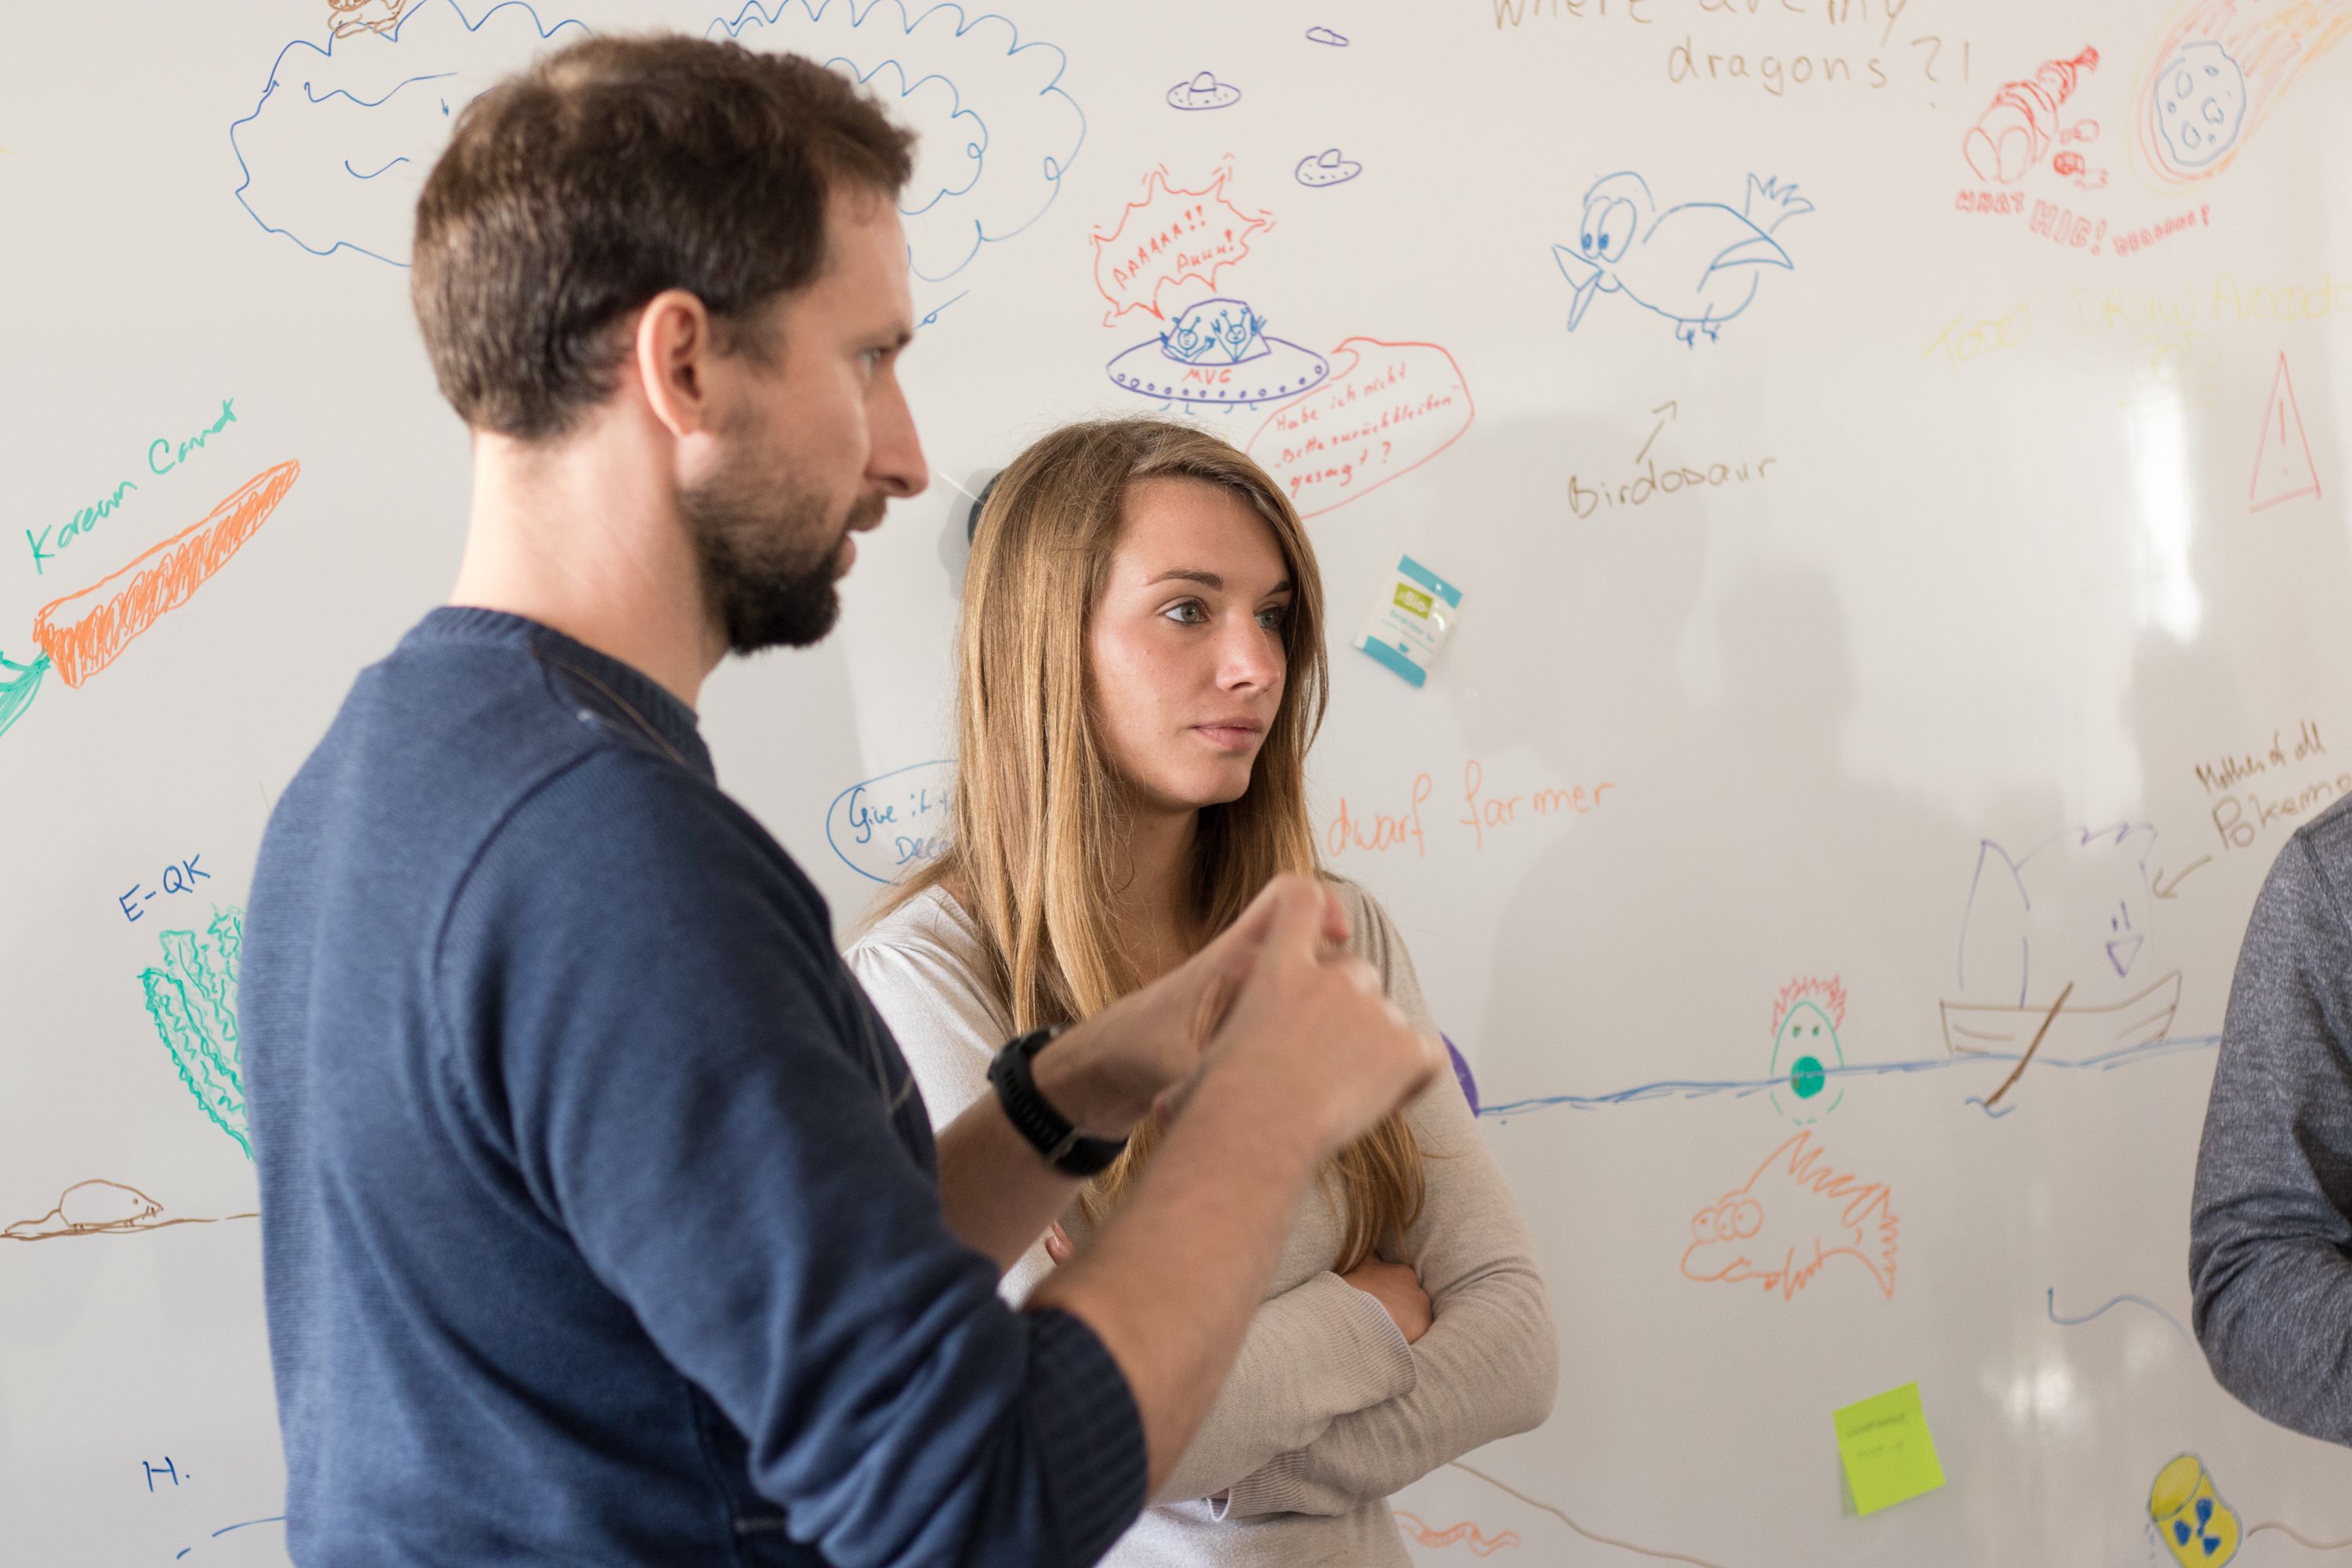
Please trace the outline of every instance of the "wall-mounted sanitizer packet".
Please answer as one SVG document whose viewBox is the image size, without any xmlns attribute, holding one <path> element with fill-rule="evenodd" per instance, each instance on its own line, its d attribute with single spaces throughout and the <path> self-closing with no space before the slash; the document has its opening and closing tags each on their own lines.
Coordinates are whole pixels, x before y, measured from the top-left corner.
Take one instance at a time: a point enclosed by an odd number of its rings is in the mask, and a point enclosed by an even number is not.
<svg viewBox="0 0 2352 1568">
<path fill-rule="evenodd" d="M 1417 688 L 1425 684 L 1429 667 L 1444 645 L 1458 616 L 1462 591 L 1409 556 L 1402 556 L 1394 572 L 1384 583 L 1360 627 L 1355 645 Z"/>
</svg>

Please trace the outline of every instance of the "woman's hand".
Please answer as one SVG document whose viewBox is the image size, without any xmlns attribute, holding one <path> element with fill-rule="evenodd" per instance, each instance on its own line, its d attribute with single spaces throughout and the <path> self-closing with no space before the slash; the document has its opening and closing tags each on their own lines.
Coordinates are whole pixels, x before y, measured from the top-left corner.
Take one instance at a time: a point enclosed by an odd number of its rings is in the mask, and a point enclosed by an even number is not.
<svg viewBox="0 0 2352 1568">
<path fill-rule="evenodd" d="M 1434 1319 L 1431 1300 L 1420 1283 L 1415 1270 L 1409 1265 L 1386 1262 L 1374 1256 L 1340 1277 L 1346 1283 L 1374 1297 L 1388 1312 L 1410 1344 L 1424 1335 Z"/>
</svg>

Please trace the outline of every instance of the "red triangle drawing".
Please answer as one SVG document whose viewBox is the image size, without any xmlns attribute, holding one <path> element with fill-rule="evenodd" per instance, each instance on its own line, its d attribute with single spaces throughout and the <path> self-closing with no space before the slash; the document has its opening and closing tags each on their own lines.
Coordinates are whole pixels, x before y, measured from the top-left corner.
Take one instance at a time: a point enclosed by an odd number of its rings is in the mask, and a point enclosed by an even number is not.
<svg viewBox="0 0 2352 1568">
<path fill-rule="evenodd" d="M 2250 490 L 2250 510 L 2257 510 L 2294 498 L 2320 496 L 2321 492 L 2283 351 L 2264 416 L 2263 426 Z"/>
</svg>

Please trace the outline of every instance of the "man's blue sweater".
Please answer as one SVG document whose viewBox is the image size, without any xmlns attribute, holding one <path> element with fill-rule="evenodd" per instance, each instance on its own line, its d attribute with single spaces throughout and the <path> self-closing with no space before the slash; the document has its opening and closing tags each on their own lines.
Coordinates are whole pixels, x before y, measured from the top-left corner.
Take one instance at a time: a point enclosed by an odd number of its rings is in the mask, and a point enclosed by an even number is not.
<svg viewBox="0 0 2352 1568">
<path fill-rule="evenodd" d="M 1079 1320 L 1003 1306 L 993 1267 L 945 1228 L 925 1110 L 893 1040 L 834 951 L 824 901 L 777 843 L 717 786 L 691 711 L 646 676 L 539 625 L 488 610 L 438 609 L 363 676 L 271 816 L 250 898 L 240 1003 L 293 1556 L 306 1565 L 1090 1563 L 1139 1512 L 1145 1479 L 1139 1416 L 1114 1362 Z"/>
</svg>

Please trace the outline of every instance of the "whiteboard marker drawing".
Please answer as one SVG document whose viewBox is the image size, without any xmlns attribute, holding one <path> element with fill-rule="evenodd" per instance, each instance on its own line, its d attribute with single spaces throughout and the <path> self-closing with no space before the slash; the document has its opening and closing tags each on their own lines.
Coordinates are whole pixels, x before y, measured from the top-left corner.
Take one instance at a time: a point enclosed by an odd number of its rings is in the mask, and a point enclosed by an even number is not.
<svg viewBox="0 0 2352 1568">
<path fill-rule="evenodd" d="M 1746 310 L 1758 290 L 1761 268 L 1794 268 L 1795 263 L 1773 235 L 1787 219 L 1815 209 L 1795 186 L 1749 174 L 1743 208 L 1710 202 L 1684 203 L 1658 211 L 1645 179 L 1630 170 L 1604 176 L 1587 193 L 1576 244 L 1552 247 L 1557 265 L 1575 289 L 1566 326 L 1575 331 L 1598 292 L 1618 293 L 1673 322 L 1677 340 L 1694 347 L 1700 334 L 1716 342 L 1722 324 Z"/>
<path fill-rule="evenodd" d="M 1321 383 L 1328 374 L 1328 363 L 1321 354 L 1266 332 L 1267 320 L 1241 300 L 1219 297 L 1202 300 L 1181 311 L 1166 331 L 1119 353 L 1106 368 L 1115 384 L 1145 397 L 1197 406 L 1253 407 L 1261 403 L 1292 397 Z"/>
<path fill-rule="evenodd" d="M 827 842 L 841 861 L 862 877 L 886 885 L 901 879 L 945 852 L 953 807 L 954 765 L 951 759 L 940 759 L 911 764 L 854 784 L 840 792 L 828 805 L 825 822 Z"/>
<path fill-rule="evenodd" d="M 2222 1568 L 2233 1558 L 2242 1540 L 2239 1517 L 2221 1498 L 2200 1458 L 2185 1452 L 2164 1465 L 2150 1488 L 2147 1513 L 2169 1555 L 2183 1568 Z"/>
<path fill-rule="evenodd" d="M 1110 306 L 1102 324 L 1110 325 L 1130 311 L 1146 310 L 1156 320 L 1167 319 L 1160 296 L 1189 282 L 1215 292 L 1224 271 L 1249 256 L 1252 237 L 1275 226 L 1272 213 L 1242 208 L 1227 193 L 1234 174 L 1230 162 L 1221 162 L 1199 186 L 1177 185 L 1164 165 L 1146 174 L 1140 198 L 1125 204 L 1114 224 L 1092 232 L 1095 286 Z"/>
<path fill-rule="evenodd" d="M 236 991 L 242 941 L 242 907 L 217 910 L 204 936 L 189 931 L 168 931 L 159 934 L 164 964 L 144 970 L 140 976 L 146 1008 L 184 1082 L 206 1115 L 252 1157 L 243 1087 Z"/>
<path fill-rule="evenodd" d="M 1838 1108 L 1844 1092 L 1840 1071 L 1845 1064 L 1838 1032 L 1844 1022 L 1846 996 L 1838 975 L 1827 978 L 1801 977 L 1783 986 L 1773 1005 L 1773 1045 L 1770 1064 L 1772 1105 L 1786 1118 L 1799 1126 L 1813 1124 Z"/>
<path fill-rule="evenodd" d="M 2087 1313 L 2077 1316 L 2062 1316 L 2055 1311 L 2054 1286 L 2045 1289 L 2045 1310 L 2050 1321 L 2059 1326 L 2072 1327 L 2088 1324 L 2120 1305 L 2127 1303 L 2142 1307 L 2162 1318 L 2193 1351 L 2198 1348 L 2192 1333 L 2172 1312 L 2145 1297 L 2127 1293 L 2118 1294 Z"/>
<path fill-rule="evenodd" d="M 1336 146 L 1301 159 L 1293 173 L 1298 184 L 1318 189 L 1355 180 L 1362 172 L 1362 163 L 1346 158 Z"/>
<path fill-rule="evenodd" d="M 241 175 L 233 195 L 258 227 L 317 257 L 360 257 L 404 268 L 410 264 L 415 202 L 459 112 L 482 91 L 540 55 L 591 36 L 586 23 L 510 0 L 469 11 L 457 0 L 330 2 L 365 22 L 335 30 L 324 46 L 297 38 L 278 51 L 252 109 L 230 126 L 231 148 Z M 1086 137 L 1086 115 L 1061 85 L 1067 58 L 1054 45 L 1025 39 L 1008 17 L 946 4 L 913 8 L 898 0 L 745 0 L 703 32 L 760 51 L 797 53 L 826 63 L 871 90 L 919 137 L 913 175 L 898 197 L 918 313 L 929 320 L 965 289 L 950 283 L 989 247 L 1024 233 L 1052 204 Z"/>
<path fill-rule="evenodd" d="M 244 547 L 279 505 L 299 475 L 299 463 L 289 460 L 255 476 L 194 524 L 152 547 L 96 584 L 45 605 L 36 613 L 32 638 L 40 654 L 27 665 L 0 657 L 0 735 L 17 721 L 37 693 L 43 676 L 53 668 L 68 687 L 78 688 L 108 665 L 167 612 L 178 607 Z"/>
<path fill-rule="evenodd" d="M 2014 184 L 2063 143 L 2095 141 L 2099 132 L 2096 121 L 2062 122 L 2060 111 L 2076 89 L 2079 74 L 2095 69 L 2101 59 L 2096 47 L 2085 47 L 2074 58 L 2045 60 L 2031 79 L 2007 82 L 1996 94 L 1990 106 L 1963 137 L 1962 154 L 1974 174 L 1986 182 Z M 2058 174 L 2081 175 L 2086 172 L 2079 154 L 2061 154 L 2072 157 L 2072 167 L 2054 169 Z"/>
<path fill-rule="evenodd" d="M 1790 1300 L 1833 1258 L 1852 1258 L 1865 1269 L 1890 1300 L 1895 1289 L 1898 1222 L 1887 1186 L 1832 1169 L 1810 1130 L 1793 1135 L 1771 1152 L 1746 1183 L 1693 1215 L 1691 1242 L 1681 1261 L 1681 1272 L 1691 1280 L 1710 1283 L 1757 1282 L 1768 1293 Z"/>
<path fill-rule="evenodd" d="M 163 1204 L 131 1186 L 94 1177 L 68 1186 L 47 1214 L 11 1223 L 0 1229 L 0 1240 L 37 1241 L 69 1237 L 133 1234 L 180 1226 L 258 1217 L 251 1212 L 215 1216 L 166 1215 Z"/>
<path fill-rule="evenodd" d="M 383 34 L 393 30 L 413 0 L 327 0 L 331 33 L 338 37 L 363 30 Z"/>
<path fill-rule="evenodd" d="M 2265 407 L 2255 465 L 2249 489 L 2250 511 L 2258 511 L 2292 499 L 2320 497 L 2322 493 L 2284 354 L 2282 350 Z"/>
<path fill-rule="evenodd" d="M 2026 1051 L 1995 1091 L 1981 1103 L 1990 1115 L 2009 1090 L 2021 1077 L 2038 1052 L 2053 1024 L 2057 1020 L 2074 987 L 2072 980 L 2059 992 Z"/>
<path fill-rule="evenodd" d="M 2185 0 L 2158 33 L 2134 95 L 2135 152 L 2143 172 L 2174 192 L 2193 189 L 2217 176 L 2239 157 L 2281 100 L 2324 53 L 2352 31 L 2352 0 Z"/>
<path fill-rule="evenodd" d="M 1518 1535 L 1508 1529 L 1490 1535 L 1473 1521 L 1465 1521 L 1442 1529 L 1433 1527 L 1416 1514 L 1402 1509 L 1392 1510 L 1392 1516 L 1406 1536 L 1425 1549 L 1439 1549 L 1465 1543 L 1474 1556 L 1483 1558 L 1505 1549 L 1523 1544 Z"/>
<path fill-rule="evenodd" d="M 2049 1049 L 2061 1058 L 2084 1058 L 2165 1041 L 2178 1010 L 2182 979 L 2178 969 L 2154 975 L 2147 945 L 2155 898 L 2147 864 L 2158 833 L 2149 824 L 2125 824 L 2064 832 L 2016 858 L 1993 840 L 1982 840 L 1962 920 L 1958 974 L 1958 993 L 1939 1004 L 1947 1047 L 1955 1056 L 2021 1052 L 2047 1023 Z M 2049 1009 L 2063 984 L 2068 1005 L 2054 1017 Z"/>
<path fill-rule="evenodd" d="M 1353 336 L 1342 340 L 1330 353 L 1331 375 L 1303 395 L 1272 411 L 1245 444 L 1249 452 L 1287 492 L 1304 518 L 1338 509 L 1412 471 L 1457 442 L 1475 420 L 1475 404 L 1460 365 L 1443 345 Z"/>
<path fill-rule="evenodd" d="M 1171 107 L 1184 111 L 1205 111 L 1227 108 L 1238 102 L 1243 95 L 1239 89 L 1219 80 L 1212 71 L 1202 70 L 1185 81 L 1179 82 L 1168 89 L 1165 99 Z"/>
</svg>

